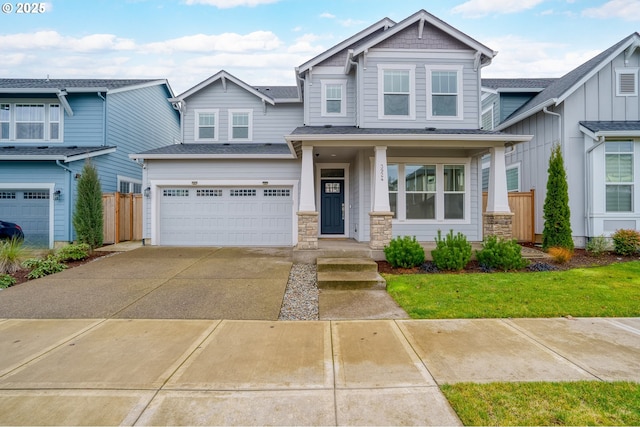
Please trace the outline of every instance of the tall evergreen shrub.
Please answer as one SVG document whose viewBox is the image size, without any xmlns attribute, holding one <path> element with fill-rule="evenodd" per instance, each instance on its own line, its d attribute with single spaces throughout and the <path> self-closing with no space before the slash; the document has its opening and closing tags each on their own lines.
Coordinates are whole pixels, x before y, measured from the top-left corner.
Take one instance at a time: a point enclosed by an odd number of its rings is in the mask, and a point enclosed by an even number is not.
<svg viewBox="0 0 640 427">
<path fill-rule="evenodd" d="M 570 213 L 567 178 L 565 170 L 563 158 L 560 146 L 561 145 L 557 144 L 553 146 L 549 162 L 547 187 L 543 210 L 544 225 L 542 246 L 544 250 L 554 247 L 561 247 L 572 251 L 574 247 L 570 222 Z"/>
<path fill-rule="evenodd" d="M 88 159 L 84 166 L 77 184 L 77 194 L 73 222 L 75 229 L 78 242 L 87 244 L 92 250 L 103 245 L 103 215 L 102 192 L 97 170 Z"/>
</svg>

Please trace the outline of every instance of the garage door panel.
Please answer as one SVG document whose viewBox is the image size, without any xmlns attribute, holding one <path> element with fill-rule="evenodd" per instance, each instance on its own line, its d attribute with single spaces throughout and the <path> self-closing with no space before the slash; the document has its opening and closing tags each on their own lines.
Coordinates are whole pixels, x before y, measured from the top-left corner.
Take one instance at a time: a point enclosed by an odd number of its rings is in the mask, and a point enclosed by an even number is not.
<svg viewBox="0 0 640 427">
<path fill-rule="evenodd" d="M 16 223 L 22 228 L 25 235 L 25 244 L 35 246 L 49 246 L 49 233 L 50 198 L 48 189 L 11 189 L 0 191 L 0 220 Z"/>
<path fill-rule="evenodd" d="M 287 246 L 292 244 L 292 208 L 293 202 L 290 188 L 274 188 L 270 187 L 248 188 L 215 187 L 209 188 L 199 187 L 197 188 L 172 188 L 163 189 L 160 211 L 160 244 L 168 245 L 265 246 Z"/>
</svg>

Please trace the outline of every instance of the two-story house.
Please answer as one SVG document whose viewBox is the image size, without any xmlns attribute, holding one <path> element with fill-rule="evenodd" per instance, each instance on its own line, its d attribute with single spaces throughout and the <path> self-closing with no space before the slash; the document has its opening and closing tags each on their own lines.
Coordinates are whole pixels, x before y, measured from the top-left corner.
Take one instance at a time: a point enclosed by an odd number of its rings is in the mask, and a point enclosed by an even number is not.
<svg viewBox="0 0 640 427">
<path fill-rule="evenodd" d="M 544 228 L 543 206 L 546 195 L 547 171 L 551 147 L 555 144 L 560 144 L 567 174 L 571 215 L 571 226 L 575 245 L 582 248 L 590 237 L 609 236 L 619 229 L 640 229 L 640 99 L 638 85 L 640 65 L 640 34 L 633 33 L 593 58 L 561 77 L 552 81 L 541 91 L 495 125 L 499 131 L 516 134 L 525 133 L 535 135 L 531 141 L 517 146 L 506 155 L 507 167 L 517 167 L 522 189 L 536 189 L 535 234 L 541 234 Z"/>
<path fill-rule="evenodd" d="M 148 186 L 150 196 L 145 206 L 145 236 L 152 244 L 213 245 L 296 245 L 302 249 L 317 249 L 318 238 L 347 238 L 370 243 L 371 248 L 380 249 L 394 236 L 412 235 L 423 241 L 432 241 L 439 230 L 463 232 L 470 241 L 481 241 L 486 233 L 509 234 L 511 220 L 504 177 L 506 148 L 531 139 L 530 135 L 514 135 L 481 129 L 481 69 L 490 64 L 496 52 L 423 10 L 398 23 L 383 19 L 296 68 L 296 88 L 252 87 L 223 71 L 172 100 L 181 112 L 183 143 L 130 156 L 145 161 L 144 186 Z M 492 164 L 487 211 L 482 219 L 481 157 L 490 152 Z"/>
<path fill-rule="evenodd" d="M 98 171 L 103 192 L 140 192 L 142 181 L 142 165 L 132 161 L 127 155 L 133 152 L 169 144 L 179 138 L 178 114 L 167 100 L 173 93 L 166 80 L 0 79 L 0 219 L 17 223 L 23 228 L 26 244 L 52 247 L 58 242 L 74 241 L 72 218 L 75 205 L 76 182 L 80 175 L 86 159 L 90 159 Z"/>
</svg>

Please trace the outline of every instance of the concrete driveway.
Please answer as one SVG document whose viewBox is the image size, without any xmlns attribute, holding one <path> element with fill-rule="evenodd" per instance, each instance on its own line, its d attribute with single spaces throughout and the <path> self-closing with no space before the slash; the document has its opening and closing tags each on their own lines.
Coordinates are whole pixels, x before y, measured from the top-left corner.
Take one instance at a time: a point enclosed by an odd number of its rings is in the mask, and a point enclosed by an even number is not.
<svg viewBox="0 0 640 427">
<path fill-rule="evenodd" d="M 131 251 L 115 254 L 66 271 L 3 290 L 0 294 L 0 318 L 40 318 L 53 319 L 76 318 L 208 319 L 277 320 L 291 267 L 291 251 L 287 249 L 142 247 Z"/>
</svg>

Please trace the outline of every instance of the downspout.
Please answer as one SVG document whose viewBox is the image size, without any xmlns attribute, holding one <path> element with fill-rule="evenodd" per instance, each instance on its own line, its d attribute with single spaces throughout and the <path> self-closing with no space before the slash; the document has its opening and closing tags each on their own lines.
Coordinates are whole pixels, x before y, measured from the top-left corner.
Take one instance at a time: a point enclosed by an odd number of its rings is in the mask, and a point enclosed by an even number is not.
<svg viewBox="0 0 640 427">
<path fill-rule="evenodd" d="M 359 128 L 359 121 L 360 123 L 358 112 L 358 106 L 359 102 L 358 97 L 359 91 L 358 89 L 360 82 L 358 70 L 358 63 L 352 60 L 353 50 L 349 50 L 348 63 L 356 68 L 356 72 L 355 97 L 354 108 L 355 120 L 355 124 L 356 128 Z M 347 95 L 345 92 L 345 100 L 347 99 Z M 345 109 L 348 107 L 345 105 Z M 346 92 L 346 86 L 345 89 Z"/>
<path fill-rule="evenodd" d="M 561 146 L 562 149 L 563 148 L 561 144 L 562 138 L 562 118 L 561 114 L 555 112 L 549 111 L 547 107 L 544 107 L 543 110 L 544 113 L 558 117 L 558 128 L 559 126 L 558 142 Z"/>
<path fill-rule="evenodd" d="M 103 112 L 102 133 L 102 146 L 106 146 L 106 125 L 107 115 L 106 102 L 106 98 L 100 93 L 102 92 L 97 92 L 98 97 L 102 99 L 103 101 Z"/>
<path fill-rule="evenodd" d="M 180 131 L 181 139 L 180 144 L 184 143 L 184 137 L 185 139 L 184 130 L 184 112 L 186 109 L 186 105 L 184 100 L 180 100 L 180 101 L 172 103 L 172 108 L 173 106 L 174 110 L 178 111 L 180 115 Z"/>
<path fill-rule="evenodd" d="M 605 142 L 605 136 L 599 136 L 595 144 L 588 148 L 585 153 L 585 166 L 587 170 L 586 178 L 586 187 L 587 185 L 585 200 L 585 218 L 586 226 L 587 238 L 591 238 L 592 231 L 591 228 L 591 199 L 592 183 L 593 179 L 592 174 L 591 158 L 591 153 Z"/>
<path fill-rule="evenodd" d="M 68 241 L 71 242 L 73 241 L 72 236 L 72 197 L 73 193 L 72 184 L 72 175 L 73 171 L 68 167 L 60 163 L 60 160 L 56 160 L 56 165 L 68 172 L 67 177 L 67 190 L 69 194 L 67 198 L 68 204 Z"/>
</svg>

